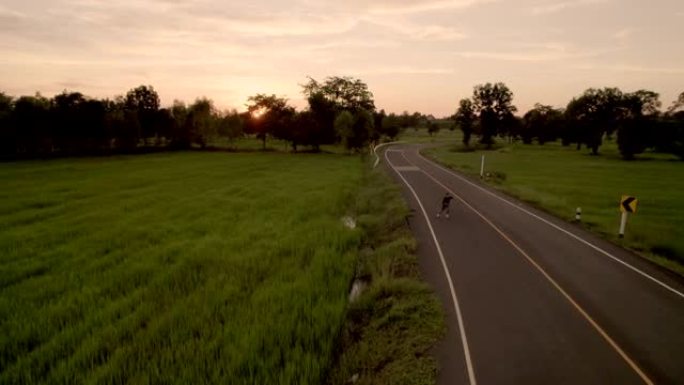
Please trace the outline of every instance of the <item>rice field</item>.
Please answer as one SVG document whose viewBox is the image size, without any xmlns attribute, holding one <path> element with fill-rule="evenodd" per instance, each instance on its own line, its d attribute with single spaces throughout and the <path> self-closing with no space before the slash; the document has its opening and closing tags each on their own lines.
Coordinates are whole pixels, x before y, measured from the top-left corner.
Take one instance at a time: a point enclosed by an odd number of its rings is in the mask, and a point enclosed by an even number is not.
<svg viewBox="0 0 684 385">
<path fill-rule="evenodd" d="M 188 152 L 119 157 L 0 163 L 0 384 L 121 384 L 191 384 L 214 383 L 247 384 L 321 384 L 333 360 L 335 343 L 344 322 L 348 289 L 355 270 L 356 253 L 362 237 L 360 231 L 347 229 L 341 221 L 361 180 L 362 164 L 357 157 L 337 155 L 295 155 L 276 153 L 210 153 Z"/>
</svg>

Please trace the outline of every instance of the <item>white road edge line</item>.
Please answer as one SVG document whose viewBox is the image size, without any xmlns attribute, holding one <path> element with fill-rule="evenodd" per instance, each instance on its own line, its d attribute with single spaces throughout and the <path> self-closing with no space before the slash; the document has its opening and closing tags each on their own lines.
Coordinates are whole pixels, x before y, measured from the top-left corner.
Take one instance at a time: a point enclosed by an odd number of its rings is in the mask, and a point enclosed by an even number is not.
<svg viewBox="0 0 684 385">
<path fill-rule="evenodd" d="M 392 142 L 388 142 L 379 144 L 374 147 L 372 152 L 376 159 L 374 163 L 373 168 L 374 168 L 379 164 L 380 158 L 377 153 L 377 150 L 381 147 L 392 144 L 397 144 L 404 143 L 404 141 L 394 141 Z"/>
<path fill-rule="evenodd" d="M 549 221 L 505 199 L 460 175 L 459 175 L 452 170 L 448 169 L 441 165 L 426 158 L 416 150 L 417 155 L 424 160 L 445 171 L 455 176 L 465 182 L 521 211 L 552 227 L 576 240 L 608 257 L 666 289 L 684 299 L 684 294 L 676 289 L 663 282 L 643 271 L 635 267 L 595 245 Z"/>
<path fill-rule="evenodd" d="M 427 223 L 442 264 L 449 286 L 454 307 L 456 314 L 464 352 L 468 375 L 470 385 L 476 385 L 476 381 L 465 330 L 464 323 L 458 300 L 450 273 L 449 272 L 444 256 L 433 228 L 431 224 L 430 219 L 425 209 L 416 192 L 400 172 L 396 170 L 394 166 L 387 156 L 387 152 L 385 152 L 384 156 L 387 163 L 394 172 L 399 176 L 409 189 L 418 203 Z"/>
<path fill-rule="evenodd" d="M 516 243 L 492 222 L 476 209 L 451 189 L 423 170 L 423 173 L 437 184 L 448 191 L 458 199 L 498 233 L 501 237 L 509 243 L 532 265 L 540 272 L 563 297 L 569 302 L 616 352 L 644 382 L 645 384 L 654 385 L 654 383 L 643 371 L 608 334 L 574 299 L 571 295 L 564 290 L 545 270 Z M 408 163 L 413 164 L 406 157 L 402 152 L 402 155 Z"/>
</svg>

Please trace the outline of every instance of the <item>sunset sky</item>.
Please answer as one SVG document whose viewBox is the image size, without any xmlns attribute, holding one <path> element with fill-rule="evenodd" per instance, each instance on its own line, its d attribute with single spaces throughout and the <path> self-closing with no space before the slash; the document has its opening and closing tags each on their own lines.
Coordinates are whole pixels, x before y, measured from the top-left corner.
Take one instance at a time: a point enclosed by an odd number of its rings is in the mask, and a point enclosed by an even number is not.
<svg viewBox="0 0 684 385">
<path fill-rule="evenodd" d="M 112 97 L 140 84 L 152 84 L 166 106 L 176 98 L 190 102 L 200 95 L 213 99 L 218 107 L 243 109 L 248 96 L 258 93 L 272 93 L 289 98 L 296 107 L 304 107 L 299 85 L 309 76 L 347 75 L 362 78 L 374 94 L 377 107 L 391 111 L 415 110 L 440 116 L 452 114 L 459 99 L 471 95 L 474 84 L 503 81 L 513 90 L 519 111 L 525 111 L 537 101 L 563 107 L 571 97 L 590 87 L 616 86 L 627 92 L 643 88 L 659 92 L 665 107 L 684 89 L 684 0 L 461 0 L 413 1 L 405 0 L 273 1 L 139 0 L 3 0 L 0 4 L 0 91 L 15 96 L 39 91 L 48 97 L 65 89 L 96 97 Z"/>
</svg>

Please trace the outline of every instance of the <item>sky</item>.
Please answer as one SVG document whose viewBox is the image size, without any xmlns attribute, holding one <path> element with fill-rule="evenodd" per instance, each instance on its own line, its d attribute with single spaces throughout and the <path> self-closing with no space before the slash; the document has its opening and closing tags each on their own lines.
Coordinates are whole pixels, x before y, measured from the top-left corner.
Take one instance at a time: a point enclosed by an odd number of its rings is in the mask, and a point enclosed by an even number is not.
<svg viewBox="0 0 684 385">
<path fill-rule="evenodd" d="M 319 80 L 329 76 L 354 76 L 366 82 L 375 97 L 376 106 L 389 112 L 418 111 L 441 117 L 453 114 L 460 99 L 471 96 L 476 84 L 503 81 L 514 93 L 514 103 L 522 113 L 538 102 L 561 107 L 589 87 L 616 86 L 627 92 L 645 88 L 660 93 L 665 108 L 684 90 L 684 1 L 678 0 L 344 0 L 333 1 L 315 0 L 225 0 L 0 0 L 0 91 L 15 96 L 40 92 L 48 97 L 68 89 L 98 98 L 113 97 L 141 84 L 153 85 L 165 106 L 175 99 L 191 102 L 202 95 L 213 100 L 219 109 L 235 108 L 242 111 L 248 97 L 261 92 L 286 97 L 300 110 L 306 106 L 300 87 L 310 76 Z"/>
</svg>

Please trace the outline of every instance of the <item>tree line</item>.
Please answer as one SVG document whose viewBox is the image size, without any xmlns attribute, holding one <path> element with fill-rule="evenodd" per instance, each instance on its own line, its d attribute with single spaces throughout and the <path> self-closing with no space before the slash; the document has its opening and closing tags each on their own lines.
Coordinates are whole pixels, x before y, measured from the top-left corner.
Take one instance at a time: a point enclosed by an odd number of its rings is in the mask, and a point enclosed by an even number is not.
<svg viewBox="0 0 684 385">
<path fill-rule="evenodd" d="M 437 132 L 446 122 L 418 112 L 395 114 L 376 109 L 373 95 L 363 81 L 350 77 L 328 77 L 321 81 L 311 78 L 300 87 L 307 101 L 307 107 L 300 111 L 291 106 L 286 98 L 264 94 L 249 96 L 244 113 L 233 110 L 219 111 L 210 99 L 200 98 L 189 104 L 175 100 L 170 107 L 162 108 L 158 94 L 152 86 L 140 86 L 112 99 L 89 98 L 78 92 L 63 92 L 51 98 L 35 95 L 15 98 L 0 92 L 0 157 L 7 159 L 30 157 L 131 152 L 155 148 L 172 149 L 207 148 L 221 139 L 230 142 L 250 134 L 261 141 L 265 150 L 269 137 L 288 142 L 294 152 L 306 147 L 309 151 L 319 151 L 323 144 L 341 144 L 351 151 L 359 151 L 383 138 L 394 139 L 407 127 L 425 127 L 430 134 Z M 664 112 L 657 93 L 645 89 L 626 94 L 617 88 L 588 89 L 562 109 L 538 103 L 521 117 L 516 116 L 517 109 L 513 104 L 513 92 L 503 83 L 487 83 L 474 87 L 472 97 L 460 100 L 456 113 L 451 117 L 453 124 L 463 130 L 463 143 L 469 147 L 473 135 L 478 136 L 481 144 L 491 148 L 496 137 L 542 144 L 560 139 L 564 145 L 584 146 L 597 155 L 605 137 L 616 136 L 619 150 L 626 160 L 648 149 L 675 154 L 684 159 L 684 92 Z"/>
<path fill-rule="evenodd" d="M 605 138 L 616 136 L 619 151 L 624 159 L 631 159 L 648 149 L 674 154 L 684 160 L 684 91 L 665 111 L 661 111 L 662 104 L 657 93 L 646 90 L 626 93 L 617 88 L 588 89 L 581 95 L 573 98 L 564 109 L 538 103 L 521 117 L 515 116 L 516 108 L 512 103 L 513 94 L 504 83 L 487 84 L 475 86 L 472 97 L 460 100 L 457 110 L 452 118 L 463 133 L 463 144 L 469 146 L 473 134 L 477 135 L 481 144 L 491 147 L 497 135 L 511 141 L 520 139 L 523 143 L 530 144 L 535 141 L 540 144 L 560 140 L 564 146 L 575 145 L 578 150 L 585 146 L 596 156 Z"/>
<path fill-rule="evenodd" d="M 267 137 L 287 141 L 295 151 L 306 145 L 311 151 L 319 151 L 321 145 L 341 143 L 353 151 L 359 151 L 372 141 L 378 141 L 382 137 L 395 138 L 402 129 L 418 125 L 424 117 L 420 113 L 386 114 L 384 110 L 376 111 L 373 95 L 363 81 L 349 77 L 329 77 L 320 82 L 311 78 L 301 87 L 309 105 L 299 112 L 286 99 L 275 95 L 257 94 L 249 98 L 244 113 L 233 110 L 219 111 L 210 99 L 200 98 L 189 104 L 175 100 L 171 107 L 161 108 L 158 94 L 152 86 L 141 85 L 128 91 L 125 95 L 109 99 L 90 98 L 78 92 L 65 91 L 51 98 L 39 95 L 14 98 L 0 92 L 0 157 L 7 159 L 63 155 L 85 155 L 143 151 L 156 148 L 171 149 L 207 148 L 220 139 L 230 142 L 247 135 L 255 136 L 266 147 Z"/>
<path fill-rule="evenodd" d="M 78 92 L 64 92 L 51 98 L 46 98 L 39 94 L 32 96 L 22 96 L 15 99 L 0 92 L 0 153 L 4 158 L 61 155 L 72 155 L 120 152 L 129 152 L 147 148 L 162 147 L 181 149 L 197 145 L 204 148 L 214 136 L 222 135 L 231 138 L 242 134 L 242 119 L 235 110 L 222 112 L 217 111 L 210 100 L 202 97 L 189 105 L 176 100 L 170 108 L 160 108 L 159 96 L 152 86 L 140 86 L 131 90 L 124 96 L 119 96 L 113 99 L 96 99 L 87 97 Z"/>
</svg>

